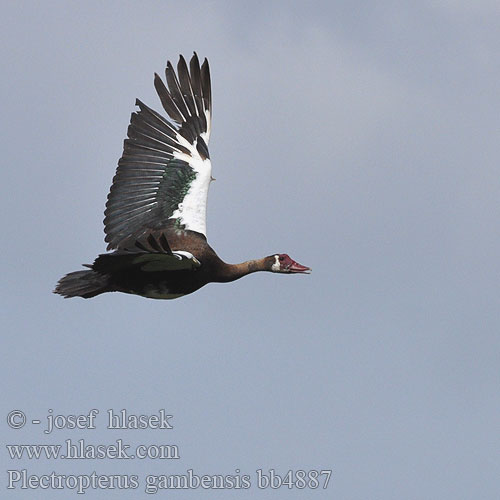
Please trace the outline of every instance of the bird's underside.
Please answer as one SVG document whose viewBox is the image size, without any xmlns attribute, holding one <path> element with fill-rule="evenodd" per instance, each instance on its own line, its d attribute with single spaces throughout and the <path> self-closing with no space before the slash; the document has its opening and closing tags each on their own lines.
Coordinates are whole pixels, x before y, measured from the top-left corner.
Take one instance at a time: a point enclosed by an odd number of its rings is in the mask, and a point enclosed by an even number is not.
<svg viewBox="0 0 500 500">
<path fill-rule="evenodd" d="M 170 232 L 170 239 L 173 243 L 174 248 L 190 248 L 190 252 L 183 250 L 171 250 L 169 246 L 165 247 L 167 240 L 165 236 L 169 231 L 160 232 L 160 237 L 156 238 L 151 233 L 141 245 L 142 250 L 124 250 L 100 255 L 92 265 L 92 270 L 108 277 L 107 291 L 116 291 L 143 296 L 148 298 L 167 299 L 176 298 L 193 292 L 200 288 L 210 281 L 210 276 L 206 273 L 217 259 L 215 252 L 209 247 L 203 235 L 187 230 Z M 203 269 L 200 261 L 204 263 Z"/>
<path fill-rule="evenodd" d="M 66 297 L 78 296 L 88 298 L 107 292 L 115 291 L 139 295 L 150 298 L 174 298 L 191 293 L 210 282 L 227 282 L 256 271 L 299 273 L 309 272 L 309 268 L 296 263 L 285 254 L 276 254 L 264 258 L 233 265 L 224 263 L 206 242 L 206 205 L 212 170 L 208 148 L 210 135 L 212 110 L 210 72 L 207 59 L 201 66 L 195 52 L 188 65 L 181 55 L 176 72 L 169 61 L 165 71 L 165 82 L 155 73 L 154 85 L 168 119 L 137 100 L 138 111 L 132 113 L 123 152 L 107 200 L 104 223 L 108 254 L 101 254 L 88 269 L 69 273 L 58 282 L 55 292 Z"/>
</svg>

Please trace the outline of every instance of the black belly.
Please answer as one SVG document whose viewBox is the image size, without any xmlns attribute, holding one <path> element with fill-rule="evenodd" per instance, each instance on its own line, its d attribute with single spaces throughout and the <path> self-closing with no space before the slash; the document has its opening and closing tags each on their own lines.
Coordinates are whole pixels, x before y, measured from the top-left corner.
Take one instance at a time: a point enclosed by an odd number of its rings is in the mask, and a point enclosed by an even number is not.
<svg viewBox="0 0 500 500">
<path fill-rule="evenodd" d="M 209 270 L 210 266 L 205 264 L 200 267 L 175 269 L 179 262 L 169 256 L 163 260 L 158 258 L 157 254 L 150 260 L 146 258 L 148 254 L 144 253 L 115 252 L 101 255 L 95 260 L 92 268 L 96 271 L 109 277 L 109 290 L 133 294 L 151 298 L 166 299 L 174 298 L 189 294 L 204 286 L 209 281 Z"/>
<path fill-rule="evenodd" d="M 139 295 L 150 298 L 166 299 L 175 298 L 192 293 L 202 287 L 206 283 L 201 280 L 200 271 L 177 271 L 155 272 L 145 272 L 135 268 L 117 270 L 111 274 L 111 281 L 112 287 L 119 291 Z"/>
</svg>

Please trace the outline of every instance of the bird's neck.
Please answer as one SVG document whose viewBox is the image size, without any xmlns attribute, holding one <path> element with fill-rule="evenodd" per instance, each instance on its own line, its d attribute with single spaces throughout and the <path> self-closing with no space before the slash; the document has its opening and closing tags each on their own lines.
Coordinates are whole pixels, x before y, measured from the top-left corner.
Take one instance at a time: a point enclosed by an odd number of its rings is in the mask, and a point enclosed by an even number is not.
<svg viewBox="0 0 500 500">
<path fill-rule="evenodd" d="M 265 263 L 265 258 L 260 259 L 251 260 L 236 264 L 229 264 L 222 262 L 218 269 L 215 277 L 212 281 L 216 282 L 230 282 L 252 273 L 259 271 L 267 271 Z"/>
</svg>

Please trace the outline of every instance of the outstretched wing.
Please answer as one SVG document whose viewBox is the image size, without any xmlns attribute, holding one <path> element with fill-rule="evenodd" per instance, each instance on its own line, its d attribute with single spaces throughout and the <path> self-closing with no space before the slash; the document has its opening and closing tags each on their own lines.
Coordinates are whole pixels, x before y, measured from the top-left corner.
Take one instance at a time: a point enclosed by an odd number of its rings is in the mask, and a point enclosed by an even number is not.
<svg viewBox="0 0 500 500">
<path fill-rule="evenodd" d="M 211 175 L 211 165 L 207 146 L 210 133 L 211 109 L 211 90 L 209 66 L 206 59 L 201 67 L 196 53 L 191 57 L 189 70 L 185 60 L 181 55 L 177 67 L 177 75 L 169 60 L 165 72 L 167 87 L 156 73 L 154 84 L 162 104 L 171 121 L 166 119 L 140 101 L 135 101 L 140 110 L 132 114 L 124 147 L 107 201 L 104 222 L 108 250 L 130 248 L 147 241 L 152 234 L 157 240 L 163 230 L 172 225 L 177 228 L 195 231 L 206 236 L 206 204 Z"/>
</svg>

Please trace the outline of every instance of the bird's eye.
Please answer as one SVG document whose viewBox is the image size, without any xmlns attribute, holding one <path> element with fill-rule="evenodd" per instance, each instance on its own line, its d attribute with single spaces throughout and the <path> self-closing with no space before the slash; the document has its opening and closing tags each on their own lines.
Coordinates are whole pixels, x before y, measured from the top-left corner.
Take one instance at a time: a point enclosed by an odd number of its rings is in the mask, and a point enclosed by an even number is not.
<svg viewBox="0 0 500 500">
<path fill-rule="evenodd" d="M 282 257 L 281 255 L 279 258 L 280 261 L 283 261 L 284 259 L 283 255 Z"/>
</svg>

